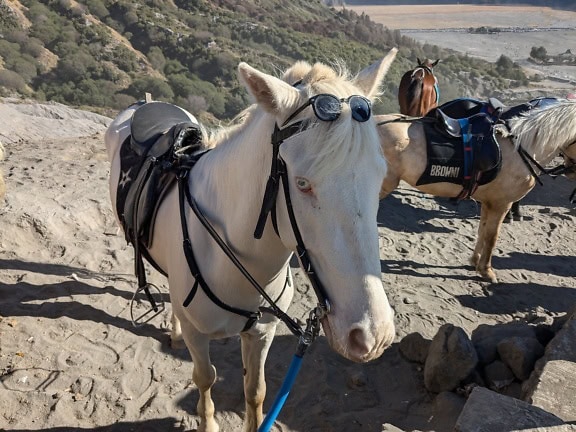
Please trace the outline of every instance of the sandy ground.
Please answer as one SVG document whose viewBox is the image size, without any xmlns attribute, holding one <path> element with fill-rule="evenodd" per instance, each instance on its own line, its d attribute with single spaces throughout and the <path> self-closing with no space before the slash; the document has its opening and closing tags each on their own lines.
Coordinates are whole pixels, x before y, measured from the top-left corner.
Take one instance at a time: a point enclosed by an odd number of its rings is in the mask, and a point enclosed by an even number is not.
<svg viewBox="0 0 576 432">
<path fill-rule="evenodd" d="M 116 228 L 109 201 L 107 186 L 108 169 L 102 135 L 108 119 L 56 105 L 13 105 L 6 101 L 0 104 L 0 135 L 8 154 L 2 165 L 8 191 L 0 212 L 0 429 L 13 431 L 36 430 L 60 432 L 88 429 L 95 431 L 141 431 L 196 430 L 195 408 L 198 394 L 191 380 L 193 365 L 187 350 L 174 350 L 168 346 L 169 303 L 165 312 L 143 327 L 135 328 L 130 321 L 129 302 L 133 293 L 132 252 Z M 313 344 L 305 358 L 303 368 L 274 430 L 287 432 L 306 431 L 346 431 L 381 432 L 383 423 L 390 423 L 409 431 L 450 431 L 458 413 L 436 408 L 434 396 L 424 389 L 421 366 L 405 361 L 398 352 L 398 341 L 408 333 L 419 332 L 430 339 L 443 323 L 453 323 L 471 332 L 479 325 L 531 319 L 532 314 L 562 316 L 576 301 L 576 260 L 574 256 L 575 207 L 566 199 L 574 186 L 562 177 L 534 190 L 524 202 L 528 221 L 505 225 L 493 260 L 501 283 L 491 284 L 480 281 L 466 264 L 472 250 L 478 223 L 478 209 L 474 201 L 454 205 L 402 187 L 380 204 L 379 220 L 382 279 L 396 313 L 397 341 L 380 359 L 364 365 L 353 364 L 331 351 L 323 335 Z M 222 431 L 241 431 L 243 407 L 241 358 L 238 338 L 212 343 L 212 356 L 219 374 L 213 393 Z M 268 386 L 265 408 L 269 407 L 285 375 L 296 341 L 281 324 L 266 365 Z M 313 304 L 308 293 L 312 289 L 299 269 L 295 269 L 296 297 L 289 314 L 304 319 Z M 151 278 L 160 285 L 167 300 L 167 289 L 162 278 L 153 272 Z"/>
</svg>

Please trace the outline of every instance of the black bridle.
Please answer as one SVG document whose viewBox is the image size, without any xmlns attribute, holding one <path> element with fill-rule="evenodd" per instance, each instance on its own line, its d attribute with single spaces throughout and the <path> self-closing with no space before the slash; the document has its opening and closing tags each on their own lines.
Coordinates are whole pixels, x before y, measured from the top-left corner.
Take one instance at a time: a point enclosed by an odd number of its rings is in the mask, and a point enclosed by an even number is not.
<svg viewBox="0 0 576 432">
<path fill-rule="evenodd" d="M 282 183 L 286 206 L 291 226 L 297 243 L 296 252 L 301 266 L 306 273 L 316 294 L 320 308 L 326 313 L 330 313 L 330 303 L 326 291 L 315 270 L 305 245 L 297 223 L 292 204 L 289 187 L 289 180 L 287 167 L 279 152 L 280 145 L 287 139 L 309 127 L 310 123 L 306 121 L 300 121 L 280 129 L 276 123 L 271 140 L 273 148 L 271 168 L 265 191 L 260 213 L 254 233 L 254 237 L 260 239 L 262 235 L 269 214 L 270 214 L 275 232 L 279 236 L 276 214 L 276 205 L 280 184 Z M 300 112 L 298 110 L 283 123 L 285 124 Z"/>
<path fill-rule="evenodd" d="M 289 280 L 288 273 L 284 288 L 276 300 L 272 299 L 241 263 L 230 248 L 217 232 L 197 205 L 187 186 L 187 179 L 192 167 L 198 160 L 201 155 L 179 163 L 178 178 L 181 223 L 183 232 L 183 248 L 188 265 L 195 282 L 183 304 L 185 307 L 189 305 L 200 286 L 206 295 L 217 305 L 227 311 L 246 317 L 247 321 L 243 331 L 250 329 L 264 312 L 272 314 L 285 323 L 292 333 L 302 338 L 310 333 L 310 321 L 305 331 L 301 325 L 281 310 L 277 303 L 286 289 Z M 185 205 L 186 201 L 203 226 L 231 261 L 254 287 L 270 306 L 261 306 L 257 311 L 244 310 L 228 305 L 220 300 L 212 291 L 202 276 L 194 255 L 186 222 Z M 310 313 L 316 326 L 331 309 L 326 291 L 315 270 L 305 245 L 296 220 L 290 196 L 288 172 L 284 161 L 279 154 L 279 146 L 288 138 L 309 128 L 310 121 L 300 121 L 280 129 L 276 123 L 271 139 L 273 149 L 270 175 L 267 182 L 260 213 L 254 235 L 257 240 L 261 238 L 269 213 L 276 233 L 279 237 L 276 216 L 276 204 L 280 183 L 282 182 L 287 211 L 292 229 L 297 243 L 296 252 L 301 266 L 306 273 L 317 296 L 318 306 Z M 282 127 L 299 113 L 301 109 L 296 111 L 283 123 Z"/>
</svg>

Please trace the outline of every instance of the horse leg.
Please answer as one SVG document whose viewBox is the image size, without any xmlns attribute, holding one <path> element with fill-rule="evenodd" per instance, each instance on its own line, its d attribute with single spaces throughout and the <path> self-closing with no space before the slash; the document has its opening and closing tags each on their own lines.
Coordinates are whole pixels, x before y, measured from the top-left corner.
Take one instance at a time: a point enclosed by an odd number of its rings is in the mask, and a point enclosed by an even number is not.
<svg viewBox="0 0 576 432">
<path fill-rule="evenodd" d="M 171 341 L 171 348 L 176 349 L 181 349 L 185 347 L 185 344 L 183 339 L 181 326 L 180 321 L 174 313 L 172 313 L 171 320 L 171 337 L 170 335 Z"/>
<path fill-rule="evenodd" d="M 380 200 L 384 199 L 387 196 L 399 186 L 400 178 L 393 173 L 390 168 L 382 184 L 379 196 Z"/>
<path fill-rule="evenodd" d="M 188 321 L 181 322 L 183 330 L 182 335 L 193 361 L 193 373 L 192 378 L 199 391 L 199 400 L 197 406 L 197 414 L 200 418 L 200 424 L 198 428 L 198 432 L 219 432 L 219 427 L 214 417 L 215 409 L 213 401 L 211 397 L 211 389 L 216 379 L 216 368 L 211 364 L 209 350 L 209 344 L 210 340 L 207 336 L 199 333 Z"/>
<path fill-rule="evenodd" d="M 266 386 L 264 372 L 264 367 L 268 352 L 274 336 L 276 327 L 276 323 L 264 324 L 266 327 L 263 332 L 254 330 L 247 332 L 241 333 L 242 358 L 244 367 L 244 387 L 246 410 L 246 416 L 244 426 L 244 432 L 256 432 L 258 427 L 263 422 L 263 404 L 266 392 Z"/>
<path fill-rule="evenodd" d="M 507 212 L 505 218 L 505 222 L 511 222 L 512 220 L 517 221 L 522 221 L 523 219 L 523 215 L 521 214 L 520 207 L 520 201 L 515 201 L 512 205 L 511 209 Z"/>
<path fill-rule="evenodd" d="M 480 258 L 484 245 L 484 228 L 486 224 L 487 211 L 484 208 L 484 204 L 482 204 L 480 212 L 480 218 L 477 235 L 477 239 L 473 254 L 470 260 L 470 264 L 476 269 L 478 265 Z"/>
<path fill-rule="evenodd" d="M 523 220 L 523 216 L 520 210 L 520 201 L 517 201 L 512 204 L 511 212 L 514 220 L 517 221 L 521 221 Z"/>
<path fill-rule="evenodd" d="M 497 279 L 495 274 L 491 265 L 491 260 L 493 252 L 499 233 L 502 223 L 507 212 L 510 208 L 510 203 L 503 206 L 494 207 L 491 203 L 483 202 L 477 247 L 476 247 L 473 258 L 477 256 L 479 244 L 480 246 L 479 255 L 477 259 L 476 270 L 482 277 L 496 283 Z"/>
</svg>

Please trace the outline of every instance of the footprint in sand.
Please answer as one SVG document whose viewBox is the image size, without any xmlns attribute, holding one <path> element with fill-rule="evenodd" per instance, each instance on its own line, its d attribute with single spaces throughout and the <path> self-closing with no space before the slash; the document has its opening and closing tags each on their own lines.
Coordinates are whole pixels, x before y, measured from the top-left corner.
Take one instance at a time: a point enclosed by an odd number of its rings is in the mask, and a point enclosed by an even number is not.
<svg viewBox="0 0 576 432">
<path fill-rule="evenodd" d="M 87 365 L 91 368 L 94 364 L 98 366 L 111 365 L 117 363 L 119 359 L 118 353 L 112 348 L 102 343 L 93 342 L 84 336 L 76 333 L 73 334 L 63 342 L 65 348 L 60 354 L 58 358 L 59 365 L 62 369 L 66 369 L 72 367 Z"/>
</svg>

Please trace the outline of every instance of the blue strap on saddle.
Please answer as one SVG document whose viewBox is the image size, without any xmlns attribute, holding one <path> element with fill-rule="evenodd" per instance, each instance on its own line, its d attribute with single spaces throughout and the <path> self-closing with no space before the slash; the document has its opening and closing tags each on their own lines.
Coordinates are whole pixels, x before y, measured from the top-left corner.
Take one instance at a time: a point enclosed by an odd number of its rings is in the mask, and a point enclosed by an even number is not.
<svg viewBox="0 0 576 432">
<path fill-rule="evenodd" d="M 434 89 L 436 94 L 436 103 L 438 106 L 440 99 L 440 91 L 439 86 L 437 80 L 434 85 Z"/>
<path fill-rule="evenodd" d="M 464 176 L 464 180 L 468 180 L 471 178 L 471 174 L 473 161 L 473 148 L 470 141 L 471 141 L 472 136 L 470 133 L 470 126 L 468 117 L 462 119 L 458 119 L 462 133 L 462 141 L 464 152 L 464 161 L 463 165 L 464 170 L 463 174 Z"/>
</svg>

